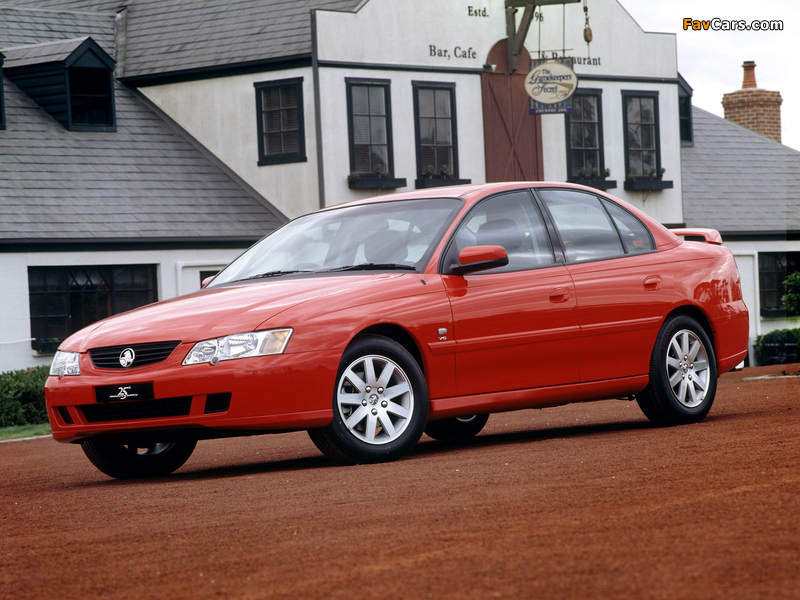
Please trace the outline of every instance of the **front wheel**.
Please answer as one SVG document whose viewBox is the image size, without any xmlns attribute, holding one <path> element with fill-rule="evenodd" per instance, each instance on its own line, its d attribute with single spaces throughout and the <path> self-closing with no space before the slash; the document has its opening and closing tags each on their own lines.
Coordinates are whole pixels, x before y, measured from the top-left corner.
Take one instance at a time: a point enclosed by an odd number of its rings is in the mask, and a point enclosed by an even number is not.
<svg viewBox="0 0 800 600">
<path fill-rule="evenodd" d="M 412 450 L 421 436 L 427 420 L 428 408 L 427 386 L 421 368 L 406 349 L 391 339 L 375 335 L 366 335 L 356 339 L 344 353 L 337 376 L 333 397 L 333 421 L 324 428 L 309 430 L 309 436 L 321 451 L 338 462 L 347 464 L 384 462 L 398 459 Z"/>
<path fill-rule="evenodd" d="M 673 425 L 699 422 L 706 416 L 712 405 L 715 396 L 717 375 L 714 349 L 708 334 L 696 320 L 685 315 L 669 318 L 661 328 L 651 357 L 650 380 L 646 389 L 636 396 L 639 406 L 650 421 L 657 425 Z"/>
<path fill-rule="evenodd" d="M 184 464 L 194 451 L 197 441 L 189 439 L 185 440 L 160 442 L 124 443 L 113 438 L 98 437 L 85 440 L 81 443 L 82 449 L 94 466 L 107 475 L 119 479 L 156 477 L 170 474 Z"/>
</svg>

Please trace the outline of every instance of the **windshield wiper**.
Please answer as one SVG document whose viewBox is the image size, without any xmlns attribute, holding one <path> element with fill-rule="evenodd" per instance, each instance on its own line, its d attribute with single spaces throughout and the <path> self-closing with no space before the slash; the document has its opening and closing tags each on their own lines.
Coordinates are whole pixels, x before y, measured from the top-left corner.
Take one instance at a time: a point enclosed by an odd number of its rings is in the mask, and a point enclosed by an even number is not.
<svg viewBox="0 0 800 600">
<path fill-rule="evenodd" d="M 417 270 L 415 266 L 405 264 L 391 263 L 362 263 L 362 264 L 342 266 L 329 269 L 329 272 L 357 271 L 364 270 L 390 270 L 395 269 L 415 271 Z"/>
<path fill-rule="evenodd" d="M 251 276 L 245 278 L 245 280 L 275 277 L 292 274 L 298 273 L 311 272 L 310 270 L 277 270 Z"/>
</svg>

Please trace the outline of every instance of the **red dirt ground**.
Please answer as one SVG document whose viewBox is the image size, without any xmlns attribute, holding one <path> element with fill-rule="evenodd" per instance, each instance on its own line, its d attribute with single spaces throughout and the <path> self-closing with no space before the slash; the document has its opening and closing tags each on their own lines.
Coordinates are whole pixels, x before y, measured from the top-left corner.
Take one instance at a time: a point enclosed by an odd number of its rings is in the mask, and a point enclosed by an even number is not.
<svg viewBox="0 0 800 600">
<path fill-rule="evenodd" d="M 115 482 L 94 469 L 77 446 L 62 445 L 47 439 L 0 444 L 0 598 L 296 598 L 636 598 L 749 599 L 800 598 L 800 378 L 746 381 L 742 378 L 798 369 L 794 365 L 751 369 L 722 376 L 712 412 L 702 424 L 662 429 L 651 428 L 634 403 L 615 401 L 493 415 L 483 433 L 469 443 L 451 447 L 424 437 L 414 453 L 398 463 L 338 468 L 325 461 L 304 433 L 201 442 L 191 460 L 172 477 L 149 481 Z"/>
</svg>

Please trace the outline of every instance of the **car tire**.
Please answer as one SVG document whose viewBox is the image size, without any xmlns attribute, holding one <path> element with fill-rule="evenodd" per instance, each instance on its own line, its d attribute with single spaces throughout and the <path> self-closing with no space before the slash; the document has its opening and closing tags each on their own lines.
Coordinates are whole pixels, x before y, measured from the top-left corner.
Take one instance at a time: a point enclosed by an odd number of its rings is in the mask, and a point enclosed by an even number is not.
<svg viewBox="0 0 800 600">
<path fill-rule="evenodd" d="M 356 338 L 344 352 L 337 375 L 333 396 L 333 420 L 327 427 L 309 430 L 309 436 L 320 451 L 340 464 L 360 464 L 386 462 L 400 458 L 412 450 L 422 435 L 428 416 L 428 391 L 423 372 L 414 358 L 403 346 L 388 338 L 376 335 L 366 335 Z"/>
<path fill-rule="evenodd" d="M 98 437 L 85 440 L 81 443 L 84 452 L 94 466 L 107 475 L 119 479 L 142 478 L 165 476 L 175 471 L 185 463 L 194 451 L 197 441 L 191 439 L 145 444 L 127 443 L 111 437 Z"/>
<path fill-rule="evenodd" d="M 708 413 L 715 398 L 717 375 L 714 347 L 705 329 L 693 318 L 685 315 L 668 318 L 659 332 L 651 357 L 650 366 L 650 381 L 644 391 L 635 397 L 645 416 L 657 426 L 667 426 L 700 422 Z"/>
<path fill-rule="evenodd" d="M 424 432 L 430 437 L 440 441 L 453 442 L 466 440 L 472 438 L 480 432 L 488 421 L 489 415 L 485 414 L 451 418 L 428 422 Z"/>
</svg>

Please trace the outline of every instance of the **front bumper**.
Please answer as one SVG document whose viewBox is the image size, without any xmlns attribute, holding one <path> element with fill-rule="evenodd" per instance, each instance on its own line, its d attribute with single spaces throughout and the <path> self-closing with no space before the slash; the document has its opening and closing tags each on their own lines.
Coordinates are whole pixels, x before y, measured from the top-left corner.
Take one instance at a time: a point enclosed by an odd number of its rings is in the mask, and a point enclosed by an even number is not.
<svg viewBox="0 0 800 600">
<path fill-rule="evenodd" d="M 54 439 L 61 442 L 72 443 L 93 436 L 111 433 L 180 430 L 202 428 L 206 430 L 205 437 L 215 437 L 209 430 L 241 431 L 296 430 L 324 426 L 332 419 L 332 395 L 341 352 L 331 350 L 248 358 L 221 362 L 216 365 L 205 364 L 185 366 L 181 363 L 193 344 L 180 344 L 164 362 L 144 367 L 128 369 L 99 369 L 94 366 L 88 352 L 80 355 L 81 376 L 48 377 L 45 389 L 47 408 Z M 103 386 L 125 386 L 152 382 L 154 400 L 127 399 L 113 402 L 97 402 L 95 388 Z"/>
</svg>

